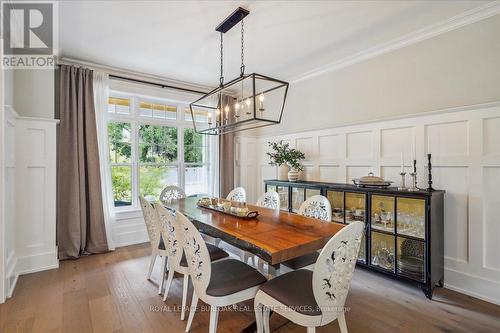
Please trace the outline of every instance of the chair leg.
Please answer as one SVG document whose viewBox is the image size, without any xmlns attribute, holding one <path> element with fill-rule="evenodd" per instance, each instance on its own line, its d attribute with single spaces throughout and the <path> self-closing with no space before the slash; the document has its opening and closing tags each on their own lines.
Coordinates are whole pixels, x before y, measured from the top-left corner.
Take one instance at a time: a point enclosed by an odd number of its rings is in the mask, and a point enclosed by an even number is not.
<svg viewBox="0 0 500 333">
<path fill-rule="evenodd" d="M 195 291 L 193 291 L 192 299 L 191 304 L 190 310 L 186 327 L 185 332 L 186 333 L 188 333 L 192 324 L 193 319 L 196 312 L 198 301 L 198 296 L 197 296 Z"/>
<path fill-rule="evenodd" d="M 209 333 L 216 333 L 217 331 L 217 325 L 219 312 L 217 307 L 215 306 L 211 306 L 210 318 Z"/>
<path fill-rule="evenodd" d="M 255 315 L 256 319 L 256 323 L 257 333 L 263 333 L 263 308 L 262 304 L 255 302 L 254 307 Z"/>
<path fill-rule="evenodd" d="M 343 333 L 348 333 L 348 331 L 345 318 L 345 313 L 343 312 L 341 312 L 338 317 L 337 319 L 340 327 L 340 332 Z"/>
<path fill-rule="evenodd" d="M 268 307 L 264 307 L 263 310 L 263 321 L 264 333 L 270 333 L 270 308 Z"/>
<path fill-rule="evenodd" d="M 181 320 L 184 320 L 185 318 L 186 305 L 188 288 L 189 282 L 189 274 L 185 274 L 184 276 L 183 283 L 183 292 L 182 299 L 181 316 Z"/>
<path fill-rule="evenodd" d="M 152 253 L 151 256 L 150 263 L 148 271 L 146 278 L 149 280 L 151 277 L 155 262 L 156 262 L 157 255 L 156 253 Z"/>
<path fill-rule="evenodd" d="M 221 241 L 221 239 L 219 238 L 215 238 L 214 243 L 215 246 L 219 247 L 219 245 Z"/>
<path fill-rule="evenodd" d="M 307 333 L 314 333 L 316 332 L 316 328 L 314 327 L 307 327 Z"/>
<path fill-rule="evenodd" d="M 174 269 L 170 269 L 168 273 L 167 284 L 166 282 L 165 290 L 164 294 L 163 301 L 166 301 L 169 291 L 174 275 L 175 272 Z"/>
<path fill-rule="evenodd" d="M 158 294 L 161 294 L 163 290 L 164 283 L 165 277 L 166 259 L 168 257 L 164 256 L 162 257 L 161 258 L 160 277 Z"/>
</svg>

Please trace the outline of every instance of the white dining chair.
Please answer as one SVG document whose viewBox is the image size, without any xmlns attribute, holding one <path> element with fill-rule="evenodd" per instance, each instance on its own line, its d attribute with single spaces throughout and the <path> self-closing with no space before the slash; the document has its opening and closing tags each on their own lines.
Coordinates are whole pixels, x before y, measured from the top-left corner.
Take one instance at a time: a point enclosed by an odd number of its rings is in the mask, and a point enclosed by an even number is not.
<svg viewBox="0 0 500 333">
<path fill-rule="evenodd" d="M 164 240 L 161 234 L 161 229 L 159 223 L 158 216 L 152 204 L 147 201 L 143 196 L 139 196 L 141 207 L 151 247 L 151 257 L 148 272 L 146 278 L 151 280 L 151 276 L 157 257 L 161 257 L 161 265 L 162 269 L 165 267 L 166 263 L 167 254 L 165 245 Z M 163 278 L 164 277 L 160 276 L 159 285 L 159 294 L 163 286 Z"/>
<path fill-rule="evenodd" d="M 183 229 L 184 250 L 186 254 L 188 266 L 194 289 L 190 311 L 186 328 L 186 332 L 189 332 L 194 316 L 199 298 L 211 307 L 210 316 L 209 333 L 215 333 L 217 329 L 218 314 L 220 308 L 242 302 L 246 300 L 253 299 L 260 285 L 268 280 L 254 268 L 238 260 L 232 259 L 227 259 L 222 261 L 210 262 L 208 249 L 199 232 L 193 224 L 180 212 L 176 212 L 176 217 L 179 224 Z"/>
<path fill-rule="evenodd" d="M 242 187 L 236 187 L 227 195 L 226 199 L 228 200 L 240 202 L 246 202 L 246 192 L 244 188 Z"/>
<path fill-rule="evenodd" d="M 302 203 L 298 210 L 297 214 L 308 217 L 313 218 L 319 219 L 327 222 L 331 221 L 332 212 L 331 205 L 328 199 L 321 195 L 312 196 Z M 313 265 L 316 261 L 319 255 L 317 251 L 283 262 L 282 265 L 290 269 L 294 270 L 307 267 L 312 270 Z"/>
<path fill-rule="evenodd" d="M 172 185 L 164 188 L 161 193 L 159 198 L 162 203 L 170 203 L 175 200 L 186 198 L 186 194 L 184 190 L 178 186 Z"/>
<path fill-rule="evenodd" d="M 156 203 L 155 208 L 157 212 L 161 227 L 161 233 L 162 237 L 165 241 L 166 252 L 168 256 L 168 275 L 164 293 L 163 301 L 166 301 L 173 279 L 175 272 L 180 273 L 183 277 L 183 289 L 181 309 L 181 320 L 184 320 L 185 316 L 187 294 L 189 282 L 189 272 L 186 257 L 183 250 L 181 238 L 180 228 L 176 219 L 174 212 L 165 208 L 161 203 Z M 210 260 L 213 261 L 221 260 L 228 257 L 230 255 L 223 250 L 211 244 L 207 244 Z M 162 271 L 166 271 L 166 267 L 164 267 Z"/>
<path fill-rule="evenodd" d="M 280 209 L 280 198 L 278 193 L 274 191 L 269 191 L 265 193 L 257 200 L 256 206 L 258 206 L 273 209 Z"/>
<path fill-rule="evenodd" d="M 329 240 L 321 252 L 315 264 L 313 271 L 301 269 L 284 274 L 273 279 L 262 285 L 254 300 L 257 328 L 258 333 L 269 333 L 269 318 L 271 310 L 299 325 L 307 327 L 307 333 L 314 333 L 317 327 L 326 325 L 337 319 L 342 333 L 348 333 L 344 312 L 346 300 L 357 259 L 364 228 L 364 223 L 357 221 L 345 227 Z"/>
</svg>

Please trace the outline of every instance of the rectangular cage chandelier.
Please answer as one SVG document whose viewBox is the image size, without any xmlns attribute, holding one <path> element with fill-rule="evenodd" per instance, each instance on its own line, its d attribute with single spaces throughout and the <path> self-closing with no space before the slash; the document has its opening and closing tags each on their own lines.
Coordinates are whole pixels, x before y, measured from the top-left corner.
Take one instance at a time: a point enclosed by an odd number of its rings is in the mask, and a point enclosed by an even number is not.
<svg viewBox="0 0 500 333">
<path fill-rule="evenodd" d="M 189 105 L 194 128 L 197 133 L 211 135 L 218 135 L 279 124 L 282 119 L 289 83 L 275 78 L 255 73 L 245 75 L 244 54 L 244 26 L 243 19 L 250 12 L 240 7 L 217 27 L 216 31 L 220 32 L 220 56 L 221 64 L 220 85 Z M 241 21 L 241 59 L 240 76 L 224 84 L 223 67 L 223 34 Z"/>
</svg>

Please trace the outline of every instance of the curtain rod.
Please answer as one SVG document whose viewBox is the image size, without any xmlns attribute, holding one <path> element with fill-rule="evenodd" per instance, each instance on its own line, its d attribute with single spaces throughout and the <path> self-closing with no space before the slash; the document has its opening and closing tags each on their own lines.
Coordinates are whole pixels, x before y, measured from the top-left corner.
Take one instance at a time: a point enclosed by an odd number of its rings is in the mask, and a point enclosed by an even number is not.
<svg viewBox="0 0 500 333">
<path fill-rule="evenodd" d="M 169 85 L 156 82 L 154 82 L 143 80 L 131 78 L 117 75 L 109 74 L 109 78 L 111 78 L 139 83 L 147 84 L 161 87 L 162 88 L 166 88 L 173 89 L 190 92 L 204 95 L 208 93 L 206 92 L 200 91 L 192 89 Z"/>
<path fill-rule="evenodd" d="M 129 75 L 129 70 L 126 74 L 122 74 L 124 70 L 116 68 L 85 61 L 78 60 L 69 58 L 60 58 L 57 62 L 57 66 L 64 65 L 80 66 L 96 70 L 102 71 L 108 73 L 109 77 L 115 79 L 139 83 L 152 85 L 157 86 L 162 88 L 166 88 L 184 91 L 204 95 L 209 92 L 204 91 L 200 91 L 195 89 L 189 88 L 185 88 L 178 86 L 165 83 L 160 83 L 163 79 L 159 78 L 158 79 L 160 82 L 150 81 L 147 77 L 143 79 L 141 73 L 130 72 L 131 76 L 137 76 L 138 73 L 140 78 L 134 78 Z M 211 89 L 209 86 L 207 89 Z"/>
</svg>

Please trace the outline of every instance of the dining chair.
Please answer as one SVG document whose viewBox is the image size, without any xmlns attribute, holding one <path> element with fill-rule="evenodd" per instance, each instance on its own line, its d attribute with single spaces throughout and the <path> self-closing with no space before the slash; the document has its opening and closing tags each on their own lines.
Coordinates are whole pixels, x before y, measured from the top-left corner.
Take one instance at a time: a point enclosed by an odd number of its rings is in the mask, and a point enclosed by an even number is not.
<svg viewBox="0 0 500 333">
<path fill-rule="evenodd" d="M 308 217 L 318 219 L 329 222 L 331 221 L 331 216 L 332 212 L 331 205 L 329 201 L 325 196 L 319 195 L 314 195 L 309 198 L 301 204 L 297 213 L 297 214 Z M 282 265 L 286 267 L 294 270 L 307 267 L 309 265 L 312 270 L 312 266 L 316 261 L 319 255 L 317 251 L 283 262 Z"/>
<path fill-rule="evenodd" d="M 348 333 L 344 312 L 344 306 L 357 260 L 360 245 L 364 230 L 364 224 L 358 221 L 348 225 L 331 238 L 322 250 L 315 264 L 313 271 L 303 269 L 289 272 L 275 278 L 262 285 L 254 300 L 257 328 L 258 333 L 269 333 L 269 318 L 271 310 L 299 325 L 307 327 L 307 333 L 314 333 L 316 328 L 328 324 L 337 319 L 342 333 Z"/>
<path fill-rule="evenodd" d="M 173 279 L 175 272 L 179 273 L 183 275 L 183 289 L 181 311 L 181 320 L 184 320 L 185 316 L 186 303 L 189 280 L 189 274 L 187 260 L 183 250 L 181 238 L 180 228 L 176 219 L 174 211 L 167 209 L 160 203 L 156 203 L 155 206 L 159 219 L 161 227 L 161 237 L 165 240 L 166 250 L 168 257 L 168 275 L 164 293 L 163 301 L 166 301 Z M 215 261 L 227 258 L 229 254 L 215 245 L 207 244 L 209 255 L 209 261 Z M 166 267 L 163 267 L 163 271 L 166 271 Z M 164 275 L 162 279 L 166 279 Z"/>
<path fill-rule="evenodd" d="M 166 264 L 167 253 L 163 237 L 162 237 L 159 223 L 158 216 L 152 204 L 146 200 L 143 196 L 139 196 L 139 199 L 150 242 L 151 248 L 151 256 L 150 263 L 148 271 L 146 278 L 149 280 L 151 276 L 156 260 L 158 256 L 160 257 L 162 262 L 161 267 L 164 268 Z M 160 294 L 163 286 L 163 275 L 159 281 L 159 292 Z"/>
<path fill-rule="evenodd" d="M 260 285 L 268 280 L 254 268 L 236 259 L 227 259 L 222 261 L 210 262 L 208 249 L 199 232 L 193 224 L 180 212 L 176 212 L 176 218 L 183 231 L 183 244 L 187 259 L 188 266 L 194 289 L 190 311 L 186 328 L 186 332 L 189 332 L 194 316 L 199 298 L 211 307 L 210 316 L 209 333 L 215 333 L 217 329 L 218 314 L 220 308 L 242 302 L 246 300 L 253 299 Z"/>
<path fill-rule="evenodd" d="M 246 202 L 246 192 L 244 188 L 242 187 L 236 187 L 227 195 L 226 199 L 228 200 L 240 202 Z"/>
<path fill-rule="evenodd" d="M 257 200 L 256 206 L 258 206 L 273 209 L 280 209 L 280 198 L 278 193 L 274 191 L 269 191 L 265 193 Z"/>
<path fill-rule="evenodd" d="M 181 199 L 182 198 L 186 198 L 186 194 L 184 190 L 178 186 L 172 185 L 164 188 L 161 193 L 159 198 L 162 203 L 170 203 L 175 200 Z"/>
</svg>

